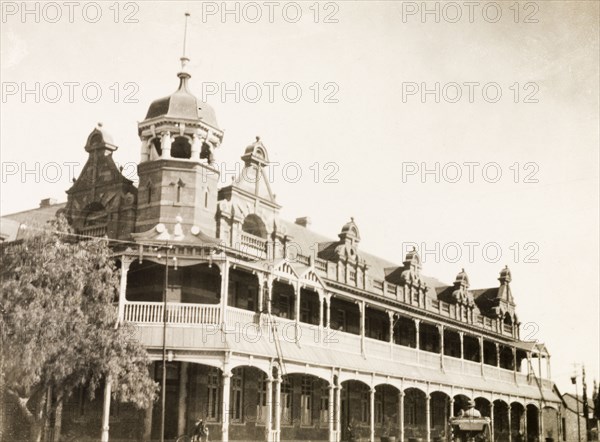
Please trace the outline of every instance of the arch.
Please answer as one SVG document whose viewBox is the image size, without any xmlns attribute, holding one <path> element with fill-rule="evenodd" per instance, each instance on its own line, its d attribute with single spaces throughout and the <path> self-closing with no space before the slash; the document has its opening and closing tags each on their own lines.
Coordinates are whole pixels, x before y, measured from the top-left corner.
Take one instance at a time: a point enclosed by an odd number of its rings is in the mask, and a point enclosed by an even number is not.
<svg viewBox="0 0 600 442">
<path fill-rule="evenodd" d="M 360 380 L 350 379 L 341 382 L 342 389 L 341 392 L 341 403 L 340 411 L 342 434 L 342 440 L 349 440 L 349 430 L 351 427 L 355 437 L 360 438 L 368 437 L 369 430 L 368 425 L 370 421 L 370 384 L 364 381 L 367 379 Z"/>
<path fill-rule="evenodd" d="M 439 391 L 435 391 L 430 394 L 430 411 L 431 433 L 431 439 L 444 438 L 449 417 L 451 417 L 452 413 L 450 401 L 450 397 L 447 393 Z"/>
<path fill-rule="evenodd" d="M 457 394 L 453 397 L 454 399 L 453 416 L 457 416 L 460 412 L 462 410 L 466 409 L 468 405 L 471 400 L 471 398 L 463 394 Z"/>
<path fill-rule="evenodd" d="M 171 158 L 191 159 L 191 140 L 186 136 L 177 136 L 174 140 L 171 146 Z"/>
<path fill-rule="evenodd" d="M 480 412 L 482 416 L 487 417 L 491 417 L 491 403 L 489 399 L 482 397 L 476 397 L 475 400 L 475 408 Z"/>
<path fill-rule="evenodd" d="M 504 314 L 503 323 L 507 325 L 512 326 L 514 321 L 513 320 L 512 316 L 507 312 Z"/>
<path fill-rule="evenodd" d="M 493 412 L 493 423 L 494 421 L 493 429 L 494 439 L 499 442 L 509 442 L 509 412 L 508 403 L 501 399 L 496 399 L 493 403 L 494 407 Z"/>
<path fill-rule="evenodd" d="M 263 239 L 267 239 L 268 233 L 264 222 L 258 215 L 254 214 L 248 214 L 244 219 L 242 226 L 242 231 Z"/>
<path fill-rule="evenodd" d="M 427 425 L 426 418 L 426 393 L 417 388 L 412 387 L 405 390 L 404 405 L 404 413 L 405 437 L 412 438 L 412 437 L 421 438 L 425 438 Z"/>
<path fill-rule="evenodd" d="M 535 404 L 530 403 L 526 405 L 526 418 L 527 422 L 526 426 L 527 432 L 527 440 L 535 440 L 539 437 L 540 427 L 539 416 L 540 418 L 539 407 Z"/>
<path fill-rule="evenodd" d="M 526 421 L 525 406 L 520 402 L 512 401 L 510 409 L 511 419 L 511 432 L 513 441 L 524 441 L 525 437 Z"/>
<path fill-rule="evenodd" d="M 560 430 L 559 425 L 559 418 L 560 416 L 558 408 L 555 404 L 545 404 L 542 409 L 542 427 L 545 433 L 546 434 L 542 434 L 543 437 L 552 438 L 555 440 L 559 439 Z"/>
</svg>

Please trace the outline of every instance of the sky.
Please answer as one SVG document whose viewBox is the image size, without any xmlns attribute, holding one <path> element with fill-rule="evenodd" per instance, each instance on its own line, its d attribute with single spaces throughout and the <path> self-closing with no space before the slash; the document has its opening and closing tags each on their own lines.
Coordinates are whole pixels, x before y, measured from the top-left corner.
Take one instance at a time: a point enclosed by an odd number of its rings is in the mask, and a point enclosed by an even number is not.
<svg viewBox="0 0 600 442">
<path fill-rule="evenodd" d="M 599 3 L 594 1 L 483 2 L 197 2 L 170 2 L 75 2 L 71 10 L 63 3 L 38 3 L 2 2 L 0 156 L 1 170 L 0 213 L 5 214 L 36 207 L 41 199 L 51 197 L 64 202 L 72 177 L 78 175 L 87 157 L 83 147 L 90 132 L 100 121 L 119 147 L 113 156 L 133 180 L 140 150 L 136 123 L 144 119 L 149 103 L 176 90 L 184 30 L 184 12 L 189 12 L 187 51 L 191 90 L 214 108 L 225 139 L 216 153 L 224 184 L 230 181 L 245 147 L 259 135 L 269 152 L 271 184 L 286 220 L 310 215 L 313 230 L 335 238 L 343 225 L 353 216 L 361 232 L 360 249 L 401 264 L 406 250 L 416 244 L 423 260 L 423 272 L 449 284 L 463 267 L 468 272 L 471 288 L 495 287 L 500 270 L 508 264 L 523 337 L 546 343 L 552 355 L 552 376 L 562 391 L 570 391 L 574 364 L 585 364 L 589 384 L 600 377 L 598 156 L 599 148 Z"/>
</svg>

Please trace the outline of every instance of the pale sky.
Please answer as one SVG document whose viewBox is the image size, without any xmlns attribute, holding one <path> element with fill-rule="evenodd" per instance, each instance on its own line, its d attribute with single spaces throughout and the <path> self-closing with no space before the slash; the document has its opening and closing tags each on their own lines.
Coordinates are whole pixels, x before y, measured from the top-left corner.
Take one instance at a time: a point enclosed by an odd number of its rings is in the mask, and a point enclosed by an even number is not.
<svg viewBox="0 0 600 442">
<path fill-rule="evenodd" d="M 569 379 L 575 363 L 585 363 L 591 392 L 592 377 L 600 378 L 599 343 L 598 91 L 598 1 L 501 2 L 480 2 L 471 12 L 465 2 L 427 4 L 431 10 L 440 9 L 439 23 L 433 13 L 421 17 L 422 2 L 353 2 L 305 3 L 275 2 L 271 21 L 266 3 L 239 4 L 239 23 L 233 12 L 222 18 L 223 2 L 202 3 L 164 2 L 97 3 L 101 9 L 79 2 L 70 19 L 67 6 L 58 11 L 41 3 L 38 14 L 21 15 L 21 2 L 4 2 L 2 8 L 1 214 L 34 208 L 43 197 L 65 201 L 72 167 L 78 175 L 87 157 L 83 149 L 88 134 L 100 120 L 120 148 L 113 156 L 133 178 L 140 147 L 136 123 L 144 118 L 150 102 L 176 90 L 182 43 L 184 12 L 189 11 L 188 51 L 192 90 L 200 97 L 204 91 L 240 88 L 240 96 L 215 94 L 207 98 L 226 134 L 216 159 L 232 168 L 254 136 L 260 135 L 275 163 L 272 185 L 286 219 L 310 215 L 313 230 L 334 238 L 352 215 L 360 228 L 362 249 L 400 264 L 409 242 L 431 251 L 424 259 L 423 272 L 450 284 L 463 266 L 474 288 L 496 287 L 499 270 L 506 264 L 511 268 L 518 316 L 526 327 L 521 334 L 546 343 L 553 356 L 553 377 L 563 392 L 572 390 Z M 434 89 L 439 82 L 440 103 L 433 94 L 402 95 L 413 87 Z M 436 162 L 444 173 L 437 182 L 433 173 L 420 177 L 422 168 L 434 169 Z M 270 82 L 278 82 L 271 103 L 268 95 Z M 452 184 L 457 168 L 451 162 L 461 166 L 462 178 Z M 472 183 L 466 163 L 476 162 Z M 297 103 L 290 102 L 298 88 L 303 94 Z M 93 104 L 96 83 L 103 96 Z M 75 82 L 72 104 L 69 99 L 69 82 Z M 469 82 L 475 82 L 473 100 L 469 100 Z M 35 90 L 37 81 L 39 93 L 22 95 L 22 89 Z M 470 242 L 475 242 L 473 260 L 468 255 Z M 490 102 L 499 89 L 503 94 L 495 104 Z M 462 98 L 452 104 L 459 84 Z M 503 173 L 498 182 L 492 182 L 497 169 Z M 496 243 L 502 255 L 494 262 Z M 298 167 L 303 177 L 294 180 Z"/>
</svg>

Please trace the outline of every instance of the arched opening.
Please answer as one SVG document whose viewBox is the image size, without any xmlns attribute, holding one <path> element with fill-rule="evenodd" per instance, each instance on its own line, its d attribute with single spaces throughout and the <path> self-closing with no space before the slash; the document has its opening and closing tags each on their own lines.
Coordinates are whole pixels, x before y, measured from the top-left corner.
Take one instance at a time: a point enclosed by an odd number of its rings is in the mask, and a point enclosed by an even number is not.
<svg viewBox="0 0 600 442">
<path fill-rule="evenodd" d="M 426 351 L 434 353 L 440 353 L 440 336 L 439 329 L 435 325 L 423 322 L 421 322 L 419 329 L 419 345 L 420 349 Z"/>
<path fill-rule="evenodd" d="M 431 428 L 431 437 L 433 441 L 444 441 L 445 439 L 448 421 L 451 413 L 450 406 L 450 398 L 446 393 L 440 392 L 433 392 L 430 396 L 430 414 L 431 418 L 430 422 Z"/>
<path fill-rule="evenodd" d="M 486 417 L 491 417 L 491 404 L 489 400 L 485 398 L 480 397 L 476 397 L 478 398 L 475 398 L 475 407 L 481 414 L 481 416 Z"/>
<path fill-rule="evenodd" d="M 511 316 L 509 313 L 505 313 L 504 317 L 504 321 L 503 321 L 505 325 L 510 326 L 512 327 L 513 323 L 513 321 Z"/>
<path fill-rule="evenodd" d="M 509 442 L 509 427 L 508 404 L 501 400 L 495 400 L 494 403 L 494 429 L 493 427 L 494 440 L 500 442 Z"/>
<path fill-rule="evenodd" d="M 162 155 L 162 146 L 160 137 L 155 137 L 151 139 L 149 143 L 150 143 L 151 149 L 153 148 L 155 152 L 154 156 L 151 151 L 150 158 L 151 160 L 155 158 L 156 157 L 161 157 Z"/>
<path fill-rule="evenodd" d="M 182 136 L 177 136 L 171 146 L 171 158 L 178 158 L 187 159 L 191 158 L 191 145 L 190 141 L 188 137 Z"/>
<path fill-rule="evenodd" d="M 404 407 L 405 440 L 409 440 L 412 438 L 426 438 L 426 394 L 421 390 L 414 388 L 405 389 Z"/>
<path fill-rule="evenodd" d="M 464 395 L 460 394 L 454 396 L 453 416 L 458 416 L 461 411 L 462 410 L 466 410 L 468 407 L 470 400 L 470 398 Z"/>
<path fill-rule="evenodd" d="M 261 218 L 253 214 L 249 214 L 244 220 L 242 227 L 242 231 L 249 234 L 262 239 L 267 239 L 267 232 L 266 227 L 264 223 Z"/>
<path fill-rule="evenodd" d="M 357 440 L 361 440 L 368 439 L 370 432 L 370 387 L 363 382 L 352 380 L 342 382 L 341 409 L 341 419 L 342 441 Z"/>
<path fill-rule="evenodd" d="M 523 405 L 516 402 L 512 402 L 510 410 L 511 418 L 511 433 L 512 441 L 517 442 L 525 442 L 525 431 L 526 427 L 525 416 L 525 410 Z"/>
<path fill-rule="evenodd" d="M 375 434 L 376 438 L 387 437 L 399 437 L 399 389 L 389 384 L 383 384 L 376 387 L 375 396 Z"/>
<path fill-rule="evenodd" d="M 538 440 L 539 434 L 539 408 L 532 404 L 528 404 L 526 407 L 526 417 L 527 421 L 526 425 L 527 431 L 527 441 L 533 442 Z"/>
<path fill-rule="evenodd" d="M 283 376 L 281 388 L 281 440 L 297 441 L 309 438 L 315 440 L 327 440 L 329 417 L 328 413 L 329 401 L 329 382 L 310 374 L 298 374 L 294 373 Z M 253 438 L 245 436 L 243 440 L 261 440 L 265 436 Z"/>
</svg>

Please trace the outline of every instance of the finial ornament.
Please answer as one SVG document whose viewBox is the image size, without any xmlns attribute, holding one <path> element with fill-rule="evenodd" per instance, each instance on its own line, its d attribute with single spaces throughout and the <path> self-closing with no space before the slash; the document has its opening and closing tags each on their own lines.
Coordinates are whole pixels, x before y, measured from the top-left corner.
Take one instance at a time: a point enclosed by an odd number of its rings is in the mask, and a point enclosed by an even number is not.
<svg viewBox="0 0 600 442">
<path fill-rule="evenodd" d="M 190 17 L 190 13 L 186 12 L 185 15 L 184 33 L 183 42 L 183 47 L 182 56 L 180 59 L 182 72 L 186 73 L 186 67 L 187 63 L 191 60 L 186 55 L 187 38 L 188 18 Z"/>
<path fill-rule="evenodd" d="M 261 141 L 260 140 L 260 136 L 256 135 L 258 136 L 255 137 L 257 142 Z"/>
</svg>

